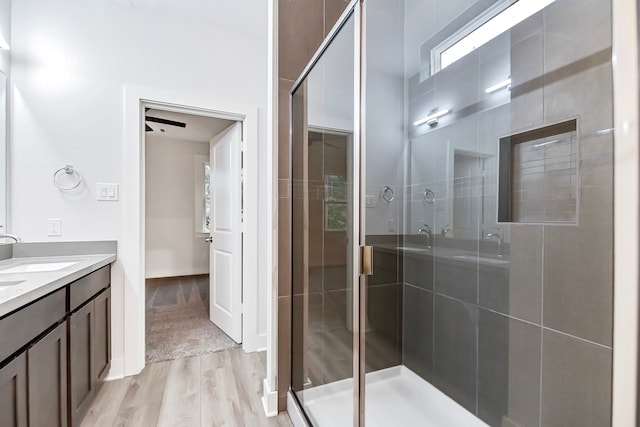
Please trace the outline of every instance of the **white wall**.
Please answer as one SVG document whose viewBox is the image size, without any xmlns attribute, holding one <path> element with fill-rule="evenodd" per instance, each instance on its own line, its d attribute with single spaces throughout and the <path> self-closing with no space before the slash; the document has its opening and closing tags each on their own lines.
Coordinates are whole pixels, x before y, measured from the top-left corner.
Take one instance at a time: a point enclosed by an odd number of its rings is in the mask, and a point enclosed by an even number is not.
<svg viewBox="0 0 640 427">
<path fill-rule="evenodd" d="M 11 0 L 0 0 L 0 37 L 11 46 Z M 0 49 L 0 71 L 8 75 L 10 70 L 10 52 L 6 50 Z"/>
<path fill-rule="evenodd" d="M 195 202 L 195 183 L 194 159 L 196 155 L 209 155 L 209 142 L 184 141 L 160 137 L 149 134 L 146 138 L 145 167 L 146 198 L 145 203 L 146 231 L 146 261 L 145 266 L 147 278 L 167 277 L 200 274 L 207 274 L 209 270 L 209 243 L 204 241 L 208 234 L 196 233 Z"/>
<path fill-rule="evenodd" d="M 27 241 L 116 239 L 122 242 L 124 218 L 128 215 L 121 202 L 96 202 L 95 186 L 97 182 L 122 183 L 124 174 L 124 85 L 136 85 L 209 98 L 221 104 L 258 106 L 260 143 L 264 142 L 267 71 L 266 2 L 259 0 L 244 0 L 233 3 L 246 10 L 245 14 L 226 13 L 231 7 L 220 1 L 192 0 L 178 3 L 153 1 L 147 7 L 137 6 L 144 1 L 134 0 L 117 2 L 108 0 L 49 2 L 22 0 L 12 5 L 12 91 L 10 199 L 11 230 Z M 118 261 L 113 269 L 113 371 L 117 374 L 132 371 L 125 366 L 126 352 L 124 345 L 124 280 L 128 273 Z M 85 184 L 75 193 L 62 193 L 51 184 L 52 173 L 66 163 L 72 163 L 83 176 Z M 47 237 L 46 218 L 62 218 L 62 237 Z M 247 23 L 247 15 L 263 18 L 256 27 Z M 227 28 L 242 27 L 244 34 L 219 28 L 222 20 Z M 212 12 L 220 4 L 220 14 Z"/>
</svg>

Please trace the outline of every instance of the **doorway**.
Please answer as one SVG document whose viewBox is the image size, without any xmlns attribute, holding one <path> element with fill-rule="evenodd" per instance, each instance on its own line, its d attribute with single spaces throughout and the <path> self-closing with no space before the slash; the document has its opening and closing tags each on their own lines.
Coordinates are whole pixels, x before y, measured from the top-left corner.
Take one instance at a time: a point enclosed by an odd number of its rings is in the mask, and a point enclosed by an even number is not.
<svg viewBox="0 0 640 427">
<path fill-rule="evenodd" d="M 268 289 L 267 274 L 258 274 L 266 268 L 260 263 L 266 250 L 261 248 L 267 247 L 271 235 L 267 228 L 267 238 L 258 235 L 258 224 L 263 225 L 270 215 L 259 215 L 258 205 L 267 199 L 269 192 L 258 191 L 263 186 L 258 168 L 259 150 L 259 130 L 258 109 L 254 106 L 230 104 L 192 94 L 178 93 L 155 88 L 127 85 L 125 89 L 125 149 L 122 197 L 125 212 L 123 234 L 118 250 L 124 274 L 120 297 L 124 302 L 123 324 L 124 340 L 120 343 L 124 357 L 116 361 L 117 371 L 126 376 L 138 374 L 145 367 L 145 256 L 145 235 L 144 128 L 145 107 L 232 120 L 242 123 L 242 144 L 244 148 L 244 187 L 243 254 L 244 258 L 242 275 L 244 285 L 242 335 L 242 347 L 245 352 L 253 352 L 267 348 L 267 323 L 266 318 Z"/>
<path fill-rule="evenodd" d="M 242 253 L 237 250 L 224 259 L 236 259 L 236 282 L 216 270 L 224 270 L 226 266 L 213 267 L 211 238 L 213 234 L 212 225 L 225 217 L 235 217 L 235 223 L 241 224 L 241 196 L 237 198 L 235 209 L 219 209 L 219 218 L 213 218 L 212 196 L 214 187 L 223 208 L 231 205 L 225 198 L 240 191 L 234 188 L 241 185 L 241 171 L 239 166 L 232 170 L 220 170 L 220 166 L 226 169 L 227 159 L 218 160 L 218 168 L 212 168 L 210 155 L 213 147 L 232 128 L 241 128 L 241 123 L 231 120 L 146 107 L 144 111 L 145 165 L 145 308 L 146 327 L 145 336 L 145 359 L 147 363 L 199 355 L 236 347 L 242 340 L 241 319 L 227 320 L 225 313 L 235 311 L 236 317 L 241 316 L 237 307 L 223 301 L 224 310 L 219 310 L 221 296 L 241 293 Z M 241 132 L 237 132 L 233 137 L 225 139 L 236 152 L 240 151 Z M 241 231 L 239 226 L 234 229 L 236 240 L 241 241 Z M 219 175 L 212 182 L 212 169 Z"/>
</svg>

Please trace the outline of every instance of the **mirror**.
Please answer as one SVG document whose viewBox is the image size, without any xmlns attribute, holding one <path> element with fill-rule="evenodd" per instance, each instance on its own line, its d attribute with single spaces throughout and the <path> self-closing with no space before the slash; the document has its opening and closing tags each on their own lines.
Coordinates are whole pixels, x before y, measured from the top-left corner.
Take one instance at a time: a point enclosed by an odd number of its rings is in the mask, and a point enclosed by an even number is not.
<svg viewBox="0 0 640 427">
<path fill-rule="evenodd" d="M 434 234 L 463 240 L 484 241 L 487 234 L 498 227 L 504 232 L 504 241 L 509 241 L 509 226 L 498 221 L 497 208 L 498 170 L 500 138 L 510 134 L 515 108 L 511 102 L 512 95 L 507 78 L 516 70 L 512 66 L 512 43 L 510 32 L 507 31 L 453 64 L 431 75 L 413 77 L 413 90 L 410 94 L 408 125 L 410 158 L 408 179 L 410 191 L 407 234 L 416 234 L 425 223 L 430 226 Z M 466 20 L 476 16 L 470 8 Z"/>
<path fill-rule="evenodd" d="M 6 211 L 7 193 L 6 189 L 7 187 L 7 139 L 8 135 L 7 131 L 8 113 L 8 97 L 7 95 L 8 89 L 7 85 L 8 81 L 7 75 L 1 72 L 0 73 L 0 172 L 0 234 L 7 232 L 7 215 Z"/>
</svg>

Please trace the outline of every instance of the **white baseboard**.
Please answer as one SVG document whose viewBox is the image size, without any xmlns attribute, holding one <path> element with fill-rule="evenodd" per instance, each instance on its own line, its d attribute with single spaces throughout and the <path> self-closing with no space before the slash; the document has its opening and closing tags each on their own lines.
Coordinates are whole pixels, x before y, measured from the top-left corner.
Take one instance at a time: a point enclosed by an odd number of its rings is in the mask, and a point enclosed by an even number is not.
<svg viewBox="0 0 640 427">
<path fill-rule="evenodd" d="M 209 268 L 202 268 L 200 269 L 186 269 L 164 270 L 152 271 L 145 274 L 145 279 L 151 279 L 171 277 L 189 276 L 196 275 L 202 275 L 209 274 Z"/>
<path fill-rule="evenodd" d="M 267 417 L 275 417 L 278 413 L 278 399 L 277 390 L 271 391 L 268 390 L 268 383 L 266 377 L 263 381 L 263 396 L 262 398 L 263 408 Z"/>
<path fill-rule="evenodd" d="M 124 378 L 124 359 L 111 359 L 111 366 L 108 374 L 106 378 L 107 381 L 113 380 L 120 379 Z"/>
<path fill-rule="evenodd" d="M 267 334 L 261 334 L 263 335 L 258 335 L 256 341 L 256 351 L 260 352 L 261 351 L 266 351 L 267 349 Z"/>
</svg>

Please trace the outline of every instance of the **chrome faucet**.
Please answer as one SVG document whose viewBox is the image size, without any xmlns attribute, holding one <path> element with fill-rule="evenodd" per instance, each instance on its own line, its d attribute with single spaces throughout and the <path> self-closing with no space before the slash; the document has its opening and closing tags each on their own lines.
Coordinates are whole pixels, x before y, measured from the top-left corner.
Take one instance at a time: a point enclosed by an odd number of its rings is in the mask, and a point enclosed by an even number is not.
<svg viewBox="0 0 640 427">
<path fill-rule="evenodd" d="M 430 226 L 427 224 L 423 224 L 423 228 L 418 229 L 418 234 L 425 234 L 427 238 L 427 248 L 431 248 L 432 246 L 432 232 Z"/>
<path fill-rule="evenodd" d="M 497 252 L 497 256 L 501 258 L 503 257 L 503 239 L 504 235 L 502 231 L 499 227 L 495 227 L 494 226 L 495 232 L 486 233 L 485 240 L 489 240 L 494 239 L 496 240 L 498 245 Z"/>
<path fill-rule="evenodd" d="M 17 236 L 12 234 L 0 234 L 0 239 L 5 238 L 13 239 L 15 242 L 16 243 L 20 243 L 21 241 L 20 237 Z"/>
</svg>

